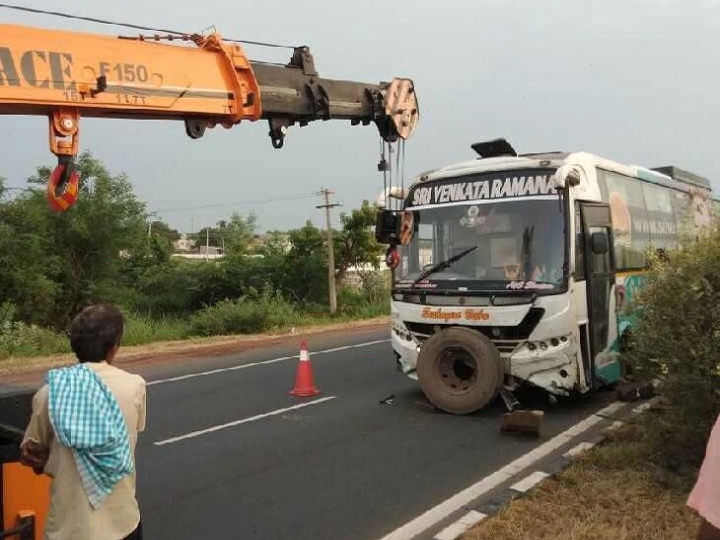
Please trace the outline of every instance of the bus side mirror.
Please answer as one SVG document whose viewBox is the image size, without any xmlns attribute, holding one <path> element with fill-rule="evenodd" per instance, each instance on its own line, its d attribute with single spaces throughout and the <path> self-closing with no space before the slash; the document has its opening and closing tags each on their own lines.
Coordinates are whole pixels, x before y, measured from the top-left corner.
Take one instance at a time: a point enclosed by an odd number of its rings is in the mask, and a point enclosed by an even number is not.
<svg viewBox="0 0 720 540">
<path fill-rule="evenodd" d="M 397 239 L 398 229 L 398 216 L 394 211 L 384 209 L 378 211 L 375 232 L 375 237 L 378 242 L 384 244 L 389 244 Z"/>
<path fill-rule="evenodd" d="M 593 253 L 599 255 L 603 254 L 608 253 L 609 249 L 609 240 L 608 236 L 606 232 L 594 232 L 591 236 L 591 248 Z"/>
<path fill-rule="evenodd" d="M 566 189 L 574 187 L 580 184 L 582 176 L 582 174 L 578 168 L 574 166 L 566 165 L 559 168 L 554 175 L 554 181 L 557 189 Z"/>
</svg>

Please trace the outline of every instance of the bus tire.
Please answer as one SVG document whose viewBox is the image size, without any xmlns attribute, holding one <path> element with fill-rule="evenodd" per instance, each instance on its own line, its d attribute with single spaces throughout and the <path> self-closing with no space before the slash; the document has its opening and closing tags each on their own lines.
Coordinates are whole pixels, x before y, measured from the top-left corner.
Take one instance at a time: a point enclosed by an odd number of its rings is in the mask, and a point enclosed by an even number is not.
<svg viewBox="0 0 720 540">
<path fill-rule="evenodd" d="M 465 327 L 450 327 L 434 334 L 425 342 L 418 356 L 417 365 L 418 378 L 422 389 L 428 400 L 439 409 L 449 413 L 462 415 L 477 412 L 497 396 L 504 381 L 504 367 L 499 352 L 489 339 L 479 332 Z"/>
</svg>

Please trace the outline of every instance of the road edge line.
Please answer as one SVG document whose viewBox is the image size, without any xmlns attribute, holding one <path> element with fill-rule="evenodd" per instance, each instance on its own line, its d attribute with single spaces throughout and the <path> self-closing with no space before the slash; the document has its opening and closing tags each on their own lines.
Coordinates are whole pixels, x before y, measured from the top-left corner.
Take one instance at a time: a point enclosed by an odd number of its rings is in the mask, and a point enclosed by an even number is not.
<svg viewBox="0 0 720 540">
<path fill-rule="evenodd" d="M 470 503 L 510 479 L 514 476 L 561 447 L 574 438 L 607 419 L 603 416 L 614 413 L 627 404 L 620 401 L 615 401 L 594 413 L 493 473 L 452 496 L 384 536 L 379 540 L 410 540 L 418 536 Z"/>
<path fill-rule="evenodd" d="M 454 540 L 481 522 L 489 516 L 475 510 L 471 510 L 456 521 L 451 524 L 434 536 L 433 540 Z"/>
</svg>

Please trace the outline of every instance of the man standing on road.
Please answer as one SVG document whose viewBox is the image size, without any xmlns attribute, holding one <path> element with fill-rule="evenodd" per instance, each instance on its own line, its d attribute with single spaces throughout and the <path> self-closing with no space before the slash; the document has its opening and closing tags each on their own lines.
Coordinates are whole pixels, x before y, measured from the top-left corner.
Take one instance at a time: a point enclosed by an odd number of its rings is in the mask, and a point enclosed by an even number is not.
<svg viewBox="0 0 720 540">
<path fill-rule="evenodd" d="M 21 448 L 21 461 L 39 473 L 43 472 L 52 477 L 50 504 L 44 536 L 44 540 L 142 540 L 142 527 L 136 493 L 134 453 L 138 435 L 145 428 L 146 408 L 145 379 L 112 366 L 123 336 L 124 324 L 122 313 L 111 305 L 94 305 L 83 310 L 73 321 L 70 330 L 70 343 L 79 363 L 73 366 L 49 371 L 46 384 L 34 395 L 31 418 Z"/>
<path fill-rule="evenodd" d="M 688 506 L 697 511 L 702 520 L 700 529 L 696 538 L 698 540 L 720 540 L 720 415 L 711 432 L 707 446 L 704 460 L 696 483 L 688 499 Z"/>
</svg>

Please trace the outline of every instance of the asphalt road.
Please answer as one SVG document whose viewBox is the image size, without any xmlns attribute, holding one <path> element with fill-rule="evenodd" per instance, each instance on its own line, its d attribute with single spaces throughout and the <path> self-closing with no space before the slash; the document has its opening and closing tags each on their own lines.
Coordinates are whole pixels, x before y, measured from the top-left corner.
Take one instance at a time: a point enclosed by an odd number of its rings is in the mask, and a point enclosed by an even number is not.
<svg viewBox="0 0 720 540">
<path fill-rule="evenodd" d="M 294 381 L 299 343 L 261 347 L 223 358 L 188 360 L 138 369 L 149 380 L 148 427 L 138 446 L 138 494 L 142 507 L 146 537 L 155 540 L 228 539 L 377 540 L 453 494 L 517 458 L 606 404 L 612 396 L 606 393 L 571 403 L 562 403 L 547 411 L 541 440 L 501 436 L 498 431 L 502 409 L 498 406 L 465 418 L 436 412 L 425 400 L 416 383 L 395 371 L 387 330 L 356 330 L 343 336 L 313 337 L 309 343 L 316 384 L 322 394 L 309 398 L 294 398 L 288 394 Z M 396 397 L 391 405 L 379 402 L 392 393 Z M 281 411 L 299 404 L 309 404 L 301 408 Z"/>
</svg>

